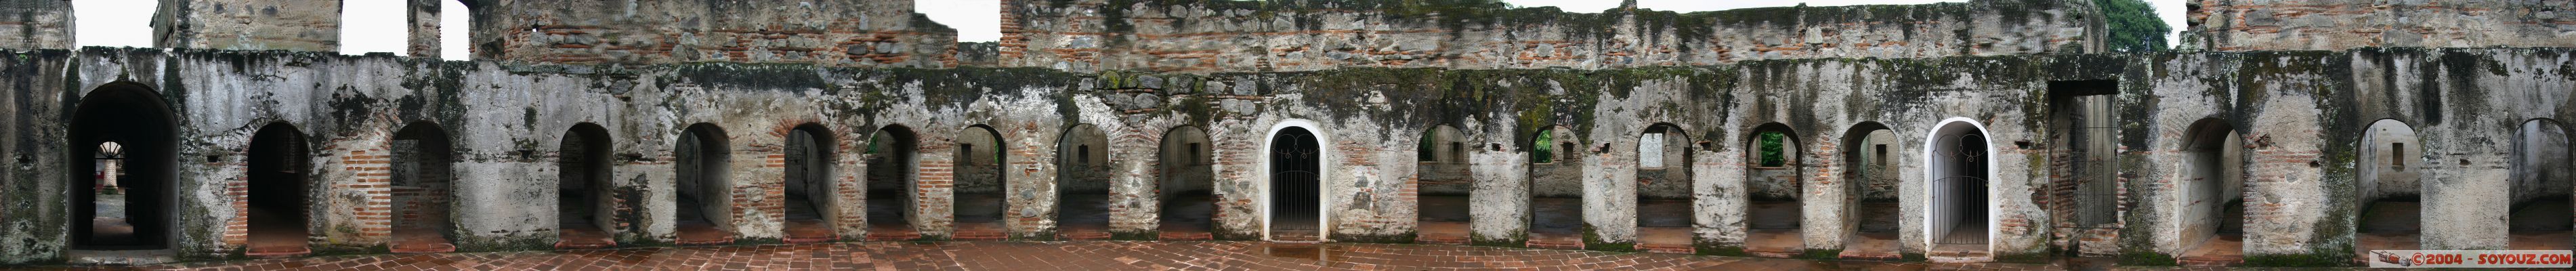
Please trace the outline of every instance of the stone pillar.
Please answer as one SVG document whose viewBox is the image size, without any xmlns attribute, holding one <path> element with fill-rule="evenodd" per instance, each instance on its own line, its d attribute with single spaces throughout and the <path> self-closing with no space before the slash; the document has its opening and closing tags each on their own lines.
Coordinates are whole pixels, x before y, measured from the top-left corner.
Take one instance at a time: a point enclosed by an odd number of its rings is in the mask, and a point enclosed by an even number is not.
<svg viewBox="0 0 2576 271">
<path fill-rule="evenodd" d="M 445 0 L 407 0 L 408 22 L 410 29 L 407 50 L 409 57 L 437 58 L 442 56 L 441 29 L 441 19 L 442 5 Z"/>
</svg>

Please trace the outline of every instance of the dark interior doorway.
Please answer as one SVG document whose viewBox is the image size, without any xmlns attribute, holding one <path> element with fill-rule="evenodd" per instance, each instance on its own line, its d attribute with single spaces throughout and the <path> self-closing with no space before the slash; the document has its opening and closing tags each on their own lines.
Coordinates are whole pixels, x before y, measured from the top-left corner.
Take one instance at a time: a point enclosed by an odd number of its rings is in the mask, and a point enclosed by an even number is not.
<svg viewBox="0 0 2576 271">
<path fill-rule="evenodd" d="M 564 135 L 558 151 L 558 201 L 559 237 L 558 248 L 583 249 L 615 247 L 614 235 L 625 232 L 633 215 L 619 207 L 626 201 L 611 180 L 612 166 L 611 156 L 613 139 L 609 137 L 605 129 L 593 123 L 578 123 Z"/>
<path fill-rule="evenodd" d="M 1269 152 L 1270 198 L 1271 209 L 1270 238 L 1277 241 L 1321 241 L 1321 234 L 1320 153 L 1321 149 L 1317 137 L 1305 129 L 1297 127 L 1289 127 L 1278 132 L 1272 139 Z"/>
<path fill-rule="evenodd" d="M 786 139 L 784 159 L 785 167 L 784 194 L 785 236 L 788 243 L 811 243 L 828 242 L 838 239 L 833 226 L 839 216 L 834 191 L 839 191 L 833 168 L 835 164 L 833 152 L 837 145 L 828 129 L 818 124 L 809 123 L 798 126 L 790 131 Z"/>
<path fill-rule="evenodd" d="M 1587 188 L 1583 183 L 1582 168 L 1590 154 L 1580 146 L 1585 146 L 1570 128 L 1559 126 L 1549 126 L 1532 134 L 1528 192 L 1531 198 L 1528 203 L 1530 211 L 1528 238 L 1524 245 L 1535 248 L 1582 249 L 1581 230 L 1583 226 L 1583 197 Z"/>
<path fill-rule="evenodd" d="M 175 117 L 158 94 L 138 84 L 120 82 L 103 86 L 82 97 L 68 128 L 69 156 L 73 169 L 66 171 L 71 181 L 65 190 L 71 200 L 70 248 L 76 250 L 157 250 L 170 248 L 175 240 L 172 234 L 173 213 L 176 209 L 174 188 L 177 142 Z"/>
<path fill-rule="evenodd" d="M 2576 247 L 2576 236 L 2571 236 L 2571 231 L 2576 231 L 2576 219 L 2570 219 L 2570 213 L 2576 213 L 2570 206 L 2572 178 L 2576 178 L 2576 163 L 2571 163 L 2568 131 L 2552 119 L 2533 119 L 2522 124 L 2512 145 L 2515 149 L 2510 166 L 2513 192 L 2509 218 L 2510 250 L 2568 250 Z"/>
<path fill-rule="evenodd" d="M 955 180 L 952 192 L 952 212 L 956 228 L 953 238 L 969 240 L 991 240 L 1003 238 L 1006 231 L 1004 219 L 1008 207 L 1008 181 L 1003 172 L 1007 165 L 1007 151 L 999 133 L 986 125 L 974 125 L 961 130 L 955 138 L 956 144 L 953 155 Z"/>
<path fill-rule="evenodd" d="M 444 130 L 434 123 L 415 122 L 398 131 L 389 146 L 391 154 L 391 182 L 392 206 L 394 214 L 391 250 L 397 253 L 436 253 L 453 252 L 451 225 L 452 191 L 451 162 L 455 153 Z"/>
<path fill-rule="evenodd" d="M 307 199 L 312 196 L 308 187 L 309 151 L 304 135 L 293 126 L 283 123 L 272 123 L 260 128 L 250 140 L 247 159 L 248 181 L 247 201 L 249 226 L 248 238 L 250 246 L 248 254 L 254 257 L 289 257 L 309 254 L 309 223 L 311 215 Z"/>
<path fill-rule="evenodd" d="M 1782 123 L 1767 123 L 1753 129 L 1743 154 L 1748 164 L 1745 177 L 1749 197 L 1746 212 L 1747 238 L 1746 251 L 1766 256 L 1791 256 L 1806 249 L 1802 235 L 1804 182 L 1799 140 L 1794 131 Z"/>
<path fill-rule="evenodd" d="M 1108 145 L 1105 135 L 1094 126 L 1087 124 L 1078 124 L 1066 130 L 1057 143 L 1056 163 L 1059 169 L 1056 184 L 1059 207 L 1056 214 L 1060 229 L 1059 234 L 1063 239 L 1086 240 L 1100 240 L 1110 238 L 1110 221 L 1111 165 Z"/>
<path fill-rule="evenodd" d="M 918 236 L 913 223 L 915 209 L 914 196 L 917 192 L 913 183 L 918 162 L 916 153 L 919 148 L 914 131 L 899 125 L 891 125 L 879 129 L 871 135 L 865 150 L 867 167 L 866 198 L 865 202 L 870 240 L 908 240 Z"/>
<path fill-rule="evenodd" d="M 733 210 L 729 174 L 730 162 L 729 139 L 721 128 L 709 123 L 700 123 L 689 126 L 682 134 L 674 148 L 675 156 L 675 213 L 678 242 L 684 245 L 714 245 L 731 243 L 734 235 Z"/>
<path fill-rule="evenodd" d="M 1638 246 L 1642 249 L 1661 252 L 1686 253 L 1694 249 L 1692 233 L 1694 226 L 1695 210 L 1691 175 L 1692 147 L 1694 139 L 1679 126 L 1668 123 L 1657 123 L 1646 128 L 1637 140 L 1634 196 L 1636 200 L 1634 212 Z"/>
<path fill-rule="evenodd" d="M 1468 242 L 1472 218 L 1470 198 L 1473 194 L 1475 178 L 1470 170 L 1469 152 L 1470 146 L 1465 143 L 1466 137 L 1461 130 L 1448 125 L 1440 125 L 1423 132 L 1416 150 L 1417 164 L 1417 221 L 1419 225 L 1417 242 L 1426 243 L 1462 245 Z"/>
<path fill-rule="evenodd" d="M 1174 128 L 1164 135 L 1158 160 L 1160 177 L 1158 192 L 1160 202 L 1159 225 L 1162 240 L 1212 240 L 1214 210 L 1216 206 L 1214 191 L 1214 173 L 1212 169 L 1212 143 L 1205 132 L 1196 127 L 1184 126 Z"/>
</svg>

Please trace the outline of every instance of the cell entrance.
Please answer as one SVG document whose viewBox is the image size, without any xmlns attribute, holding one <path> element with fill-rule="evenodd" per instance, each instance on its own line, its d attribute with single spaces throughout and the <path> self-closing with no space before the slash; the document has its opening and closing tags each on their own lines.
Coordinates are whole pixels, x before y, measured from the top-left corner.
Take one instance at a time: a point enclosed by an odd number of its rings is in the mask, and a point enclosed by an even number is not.
<svg viewBox="0 0 2576 271">
<path fill-rule="evenodd" d="M 1210 240 L 1213 224 L 1212 216 L 1215 208 L 1213 160 L 1211 143 L 1206 133 L 1196 127 L 1184 126 L 1174 128 L 1163 137 L 1158 161 L 1159 183 L 1158 192 L 1161 240 Z"/>
<path fill-rule="evenodd" d="M 1934 253 L 1965 253 L 1969 255 L 1988 254 L 1989 232 L 1989 190 L 1986 176 L 1993 176 L 1988 164 L 1991 149 L 1982 129 L 1966 122 L 1950 122 L 1937 128 L 1928 148 L 1932 155 L 1929 189 L 1930 195 L 1930 235 Z"/>
<path fill-rule="evenodd" d="M 2423 152 L 2412 148 L 2423 146 L 2411 126 L 2399 121 L 2383 119 L 2374 123 L 2363 133 L 2357 160 L 2361 164 L 2357 170 L 2363 198 L 2366 205 L 2359 223 L 2359 254 L 2372 250 L 2413 250 L 2419 247 L 2422 220 L 2420 215 L 2421 175 L 2420 163 L 2413 163 L 2408 160 L 2422 159 Z"/>
<path fill-rule="evenodd" d="M 595 249 L 615 246 L 614 235 L 625 231 L 632 216 L 631 212 L 621 211 L 625 193 L 619 193 L 612 181 L 610 156 L 613 141 L 602 127 L 591 123 L 580 123 L 567 131 L 559 145 L 558 156 L 558 210 L 559 248 Z"/>
<path fill-rule="evenodd" d="M 684 245 L 711 245 L 732 243 L 735 224 L 729 175 L 730 150 L 729 139 L 721 129 L 707 122 L 690 125 L 681 135 L 674 147 L 675 195 L 674 210 L 678 242 Z"/>
<path fill-rule="evenodd" d="M 388 147 L 391 154 L 391 203 L 394 214 L 391 250 L 397 253 L 434 253 L 453 252 L 456 248 L 451 244 L 450 219 L 452 181 L 450 167 L 454 152 L 444 131 L 435 124 L 423 122 L 411 124 L 397 132 Z"/>
<path fill-rule="evenodd" d="M 309 152 L 304 135 L 291 125 L 278 123 L 267 125 L 259 129 L 250 141 L 247 160 L 248 180 L 247 202 L 249 255 L 255 257 L 289 257 L 309 254 L 309 214 L 307 200 L 311 195 L 306 174 L 309 169 Z"/>
<path fill-rule="evenodd" d="M 1803 252 L 1806 247 L 1801 234 L 1804 216 L 1801 199 L 1804 194 L 1801 162 L 1795 134 L 1788 126 L 1778 123 L 1768 123 L 1754 128 L 1743 152 L 1748 163 L 1745 177 L 1749 202 L 1745 210 L 1747 231 L 1746 249 L 1750 252 L 1772 256 L 1787 256 Z"/>
<path fill-rule="evenodd" d="M 1090 240 L 1106 239 L 1110 237 L 1110 211 L 1111 167 L 1105 135 L 1092 125 L 1081 124 L 1067 129 L 1057 144 L 1056 163 L 1059 169 L 1056 184 L 1059 207 L 1056 218 L 1061 228 L 1059 234 L 1067 239 Z"/>
<path fill-rule="evenodd" d="M 1288 127 L 1278 132 L 1272 139 L 1269 153 L 1270 221 L 1270 239 L 1280 241 L 1320 241 L 1321 212 L 1320 199 L 1320 146 L 1317 137 L 1305 129 L 1297 127 Z"/>
<path fill-rule="evenodd" d="M 2567 131 L 2553 120 L 2539 119 L 2525 122 L 2520 127 L 2513 145 L 2515 149 L 2510 166 L 2513 191 L 2509 220 L 2510 248 L 2517 250 L 2569 250 L 2576 237 L 2570 235 L 2571 229 L 2576 229 L 2576 219 L 2571 219 L 2570 199 L 2571 179 L 2576 177 L 2576 165 L 2571 165 Z"/>
<path fill-rule="evenodd" d="M 176 200 L 172 192 L 177 152 L 174 117 L 156 93 L 130 83 L 115 83 L 94 90 L 82 97 L 69 126 L 67 150 L 72 158 L 88 160 L 69 163 L 72 169 L 64 171 L 70 181 L 62 190 L 70 200 L 68 212 L 72 215 L 65 227 L 71 230 L 68 256 L 82 262 L 90 250 L 165 250 L 155 254 L 168 254 L 174 238 L 171 227 Z"/>
<path fill-rule="evenodd" d="M 955 182 L 952 207 L 956 229 L 955 237 L 963 239 L 1000 239 L 1005 229 L 1003 218 L 1008 207 L 1006 180 L 1003 173 L 1007 148 L 1003 147 L 998 133 L 986 126 L 977 125 L 966 128 L 955 136 L 956 145 L 953 150 Z"/>
<path fill-rule="evenodd" d="M 865 201 L 868 230 L 871 240 L 893 239 L 911 239 L 918 236 L 913 225 L 915 205 L 913 196 L 917 192 L 913 183 L 918 162 L 916 153 L 918 149 L 915 133 L 903 126 L 886 126 L 871 134 L 864 152 L 867 164 Z"/>
<path fill-rule="evenodd" d="M 827 242 L 837 239 L 832 222 L 840 221 L 835 202 L 838 197 L 834 196 L 839 186 L 833 171 L 835 143 L 828 130 L 817 124 L 803 124 L 790 131 L 786 139 L 784 154 L 784 234 L 789 243 L 804 243 Z"/>
<path fill-rule="evenodd" d="M 1901 222 L 1900 200 L 1897 189 L 1900 182 L 1894 155 L 1899 152 L 1894 133 L 1883 125 L 1873 122 L 1864 122 L 1845 133 L 1841 149 L 1843 176 L 1842 187 L 1845 191 L 1846 220 L 1842 226 L 1853 234 L 1846 237 L 1842 256 L 1847 259 L 1901 259 L 1899 233 Z"/>
<path fill-rule="evenodd" d="M 2216 120 L 2205 120 L 2189 129 L 2184 151 L 2186 155 L 2184 180 L 2181 184 L 2177 205 L 2182 207 L 2177 211 L 2183 224 L 2181 237 L 2187 249 L 2181 260 L 2187 263 L 2239 262 L 2243 260 L 2242 246 L 2244 234 L 2243 197 L 2245 190 L 2242 167 L 2243 143 L 2231 124 Z"/>
<path fill-rule="evenodd" d="M 1416 149 L 1417 169 L 1418 234 L 1421 242 L 1449 244 L 1466 244 L 1469 238 L 1470 200 L 1474 180 L 1466 157 L 1467 147 L 1464 143 L 1465 136 L 1456 128 L 1446 125 L 1440 125 L 1424 132 Z"/>
<path fill-rule="evenodd" d="M 1637 142 L 1638 164 L 1635 171 L 1635 191 L 1636 205 L 1634 212 L 1638 236 L 1637 244 L 1646 249 L 1687 250 L 1693 247 L 1692 231 L 1694 222 L 1690 166 L 1690 146 L 1692 139 L 1676 125 L 1665 123 L 1648 126 Z"/>
<path fill-rule="evenodd" d="M 1582 182 L 1583 176 L 1582 168 L 1589 156 L 1579 146 L 1583 146 L 1572 130 L 1561 126 L 1550 126 L 1532 134 L 1532 163 L 1529 167 L 1529 202 L 1530 214 L 1527 246 L 1537 248 L 1578 249 L 1583 247 L 1580 230 L 1583 225 L 1583 197 L 1586 187 Z"/>
</svg>

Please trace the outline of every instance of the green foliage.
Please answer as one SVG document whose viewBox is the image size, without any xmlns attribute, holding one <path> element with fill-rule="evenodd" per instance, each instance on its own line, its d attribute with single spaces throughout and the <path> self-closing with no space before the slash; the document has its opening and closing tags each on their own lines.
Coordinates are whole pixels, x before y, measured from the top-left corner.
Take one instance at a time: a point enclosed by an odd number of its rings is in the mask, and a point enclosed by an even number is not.
<svg viewBox="0 0 2576 271">
<path fill-rule="evenodd" d="M 1532 154 L 1534 156 L 1534 163 L 1553 163 L 1554 151 L 1552 137 L 1553 131 L 1545 131 L 1538 134 L 1536 137 Z"/>
<path fill-rule="evenodd" d="M 1785 166 L 1785 152 L 1784 148 L 1785 134 L 1778 132 L 1764 132 L 1757 135 L 1756 143 L 1760 165 L 1764 167 L 1778 167 Z"/>
<path fill-rule="evenodd" d="M 1425 132 L 1419 141 L 1419 145 L 1417 148 L 1417 161 L 1424 162 L 1435 161 L 1434 149 L 1436 145 L 1434 143 L 1439 131 L 1436 128 Z"/>
<path fill-rule="evenodd" d="M 2157 17 L 2153 7 L 2143 0 L 2095 0 L 2102 12 L 2108 28 L 2108 44 L 2112 51 L 2121 52 L 2138 52 L 2164 50 L 2167 46 L 2166 34 L 2173 31 L 2170 26 Z"/>
</svg>

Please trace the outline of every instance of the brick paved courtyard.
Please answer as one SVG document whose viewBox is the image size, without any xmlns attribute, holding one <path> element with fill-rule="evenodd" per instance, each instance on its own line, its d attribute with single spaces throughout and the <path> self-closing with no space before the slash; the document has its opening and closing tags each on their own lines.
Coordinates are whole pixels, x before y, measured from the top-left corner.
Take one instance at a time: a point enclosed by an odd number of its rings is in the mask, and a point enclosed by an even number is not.
<svg viewBox="0 0 2576 271">
<path fill-rule="evenodd" d="M 1446 270 L 1469 269 L 1563 270 L 2090 270 L 2102 265 L 2061 262 L 2049 265 L 1996 263 L 1950 264 L 1909 262 L 1831 261 L 1533 249 L 1467 246 L 1387 244 L 1286 244 L 1255 242 L 1141 242 L 1085 241 L 1081 242 L 952 242 L 930 243 L 886 242 L 712 247 L 673 247 L 519 252 L 341 256 L 286 259 L 188 263 L 163 266 L 123 267 L 43 267 L 35 269 L 251 270 L 1170 270 Z"/>
</svg>

